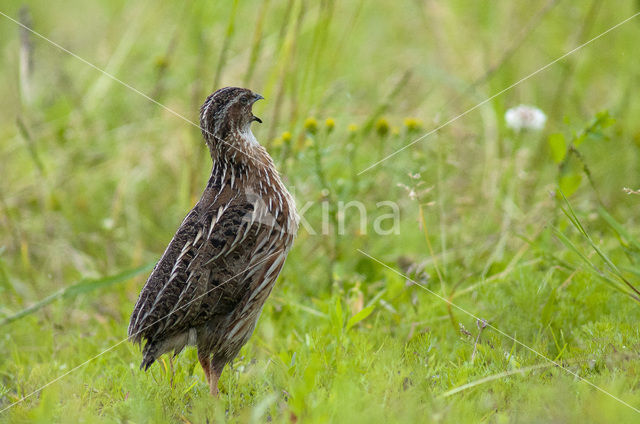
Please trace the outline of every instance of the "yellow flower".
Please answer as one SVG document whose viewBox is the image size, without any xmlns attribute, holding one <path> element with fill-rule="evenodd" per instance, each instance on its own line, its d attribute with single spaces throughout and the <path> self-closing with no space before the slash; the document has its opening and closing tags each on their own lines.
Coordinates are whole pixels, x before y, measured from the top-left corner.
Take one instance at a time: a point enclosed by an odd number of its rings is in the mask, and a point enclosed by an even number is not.
<svg viewBox="0 0 640 424">
<path fill-rule="evenodd" d="M 404 124 L 408 131 L 415 131 L 419 130 L 422 126 L 422 122 L 418 119 L 414 118 L 405 118 L 404 123 Z"/>
<path fill-rule="evenodd" d="M 394 126 L 393 128 L 392 126 L 391 134 L 394 136 L 398 136 L 400 133 L 400 129 L 398 127 Z"/>
<path fill-rule="evenodd" d="M 325 122 L 325 126 L 328 133 L 331 133 L 333 130 L 335 126 L 335 120 L 332 118 L 327 118 Z"/>
<path fill-rule="evenodd" d="M 349 133 L 353 134 L 354 133 L 358 131 L 358 127 L 357 125 L 352 123 L 348 125 L 348 129 Z"/>
<path fill-rule="evenodd" d="M 292 137 L 292 136 L 291 132 L 287 131 L 286 131 L 282 133 L 281 138 L 284 143 L 288 143 L 291 141 Z"/>
<path fill-rule="evenodd" d="M 390 126 L 388 121 L 384 118 L 379 118 L 375 124 L 375 129 L 377 133 L 380 137 L 385 137 L 389 132 Z"/>
<path fill-rule="evenodd" d="M 308 117 L 304 122 L 304 130 L 311 134 L 315 134 L 317 131 L 318 127 L 318 123 L 316 119 L 312 117 Z"/>
</svg>

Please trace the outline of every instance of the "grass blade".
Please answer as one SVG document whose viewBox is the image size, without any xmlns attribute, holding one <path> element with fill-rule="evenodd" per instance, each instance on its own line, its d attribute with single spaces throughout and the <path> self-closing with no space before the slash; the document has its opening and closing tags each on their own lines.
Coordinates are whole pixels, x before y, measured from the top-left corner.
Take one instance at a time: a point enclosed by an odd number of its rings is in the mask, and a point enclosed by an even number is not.
<svg viewBox="0 0 640 424">
<path fill-rule="evenodd" d="M 581 259 L 587 263 L 589 267 L 593 272 L 618 290 L 626 294 L 635 300 L 640 303 L 640 291 L 632 284 L 628 281 L 617 266 L 595 243 L 580 222 L 566 197 L 561 193 L 567 208 L 561 207 L 561 209 L 574 226 L 584 237 L 588 242 L 592 248 L 608 267 L 608 271 L 615 279 L 607 275 L 602 271 L 596 267 L 594 263 L 587 258 L 567 237 L 554 227 L 554 231 L 563 244 L 579 255 Z"/>
<path fill-rule="evenodd" d="M 57 291 L 32 305 L 12 315 L 5 318 L 0 321 L 0 326 L 2 326 L 31 314 L 39 310 L 57 299 L 64 298 L 71 298 L 83 293 L 87 293 L 95 290 L 126 281 L 140 274 L 151 270 L 155 263 L 150 263 L 134 268 L 123 271 L 117 274 L 97 279 L 83 280 L 73 285 L 69 286 Z"/>
<path fill-rule="evenodd" d="M 440 395 L 442 397 L 448 397 L 455 394 L 460 392 L 480 385 L 492 381 L 497 380 L 513 375 L 517 374 L 521 374 L 538 369 L 545 368 L 549 368 L 553 366 L 553 364 L 544 363 L 528 367 L 506 371 L 488 376 L 454 388 L 445 392 Z"/>
<path fill-rule="evenodd" d="M 361 321 L 367 318 L 373 311 L 375 307 L 375 305 L 371 305 L 364 308 L 358 312 L 349 319 L 347 323 L 347 331 Z"/>
</svg>

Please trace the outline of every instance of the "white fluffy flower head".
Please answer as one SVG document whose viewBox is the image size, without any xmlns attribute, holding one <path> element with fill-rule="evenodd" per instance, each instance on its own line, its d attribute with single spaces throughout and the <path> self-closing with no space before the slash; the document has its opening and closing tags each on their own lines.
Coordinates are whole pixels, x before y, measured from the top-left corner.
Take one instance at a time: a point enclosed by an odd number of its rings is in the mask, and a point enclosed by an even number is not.
<svg viewBox="0 0 640 424">
<path fill-rule="evenodd" d="M 534 130 L 538 131 L 544 128 L 547 118 L 544 112 L 535 107 L 526 105 L 520 105 L 516 107 L 508 109 L 505 115 L 505 119 L 508 127 L 518 132 L 523 129 L 530 130 Z"/>
</svg>

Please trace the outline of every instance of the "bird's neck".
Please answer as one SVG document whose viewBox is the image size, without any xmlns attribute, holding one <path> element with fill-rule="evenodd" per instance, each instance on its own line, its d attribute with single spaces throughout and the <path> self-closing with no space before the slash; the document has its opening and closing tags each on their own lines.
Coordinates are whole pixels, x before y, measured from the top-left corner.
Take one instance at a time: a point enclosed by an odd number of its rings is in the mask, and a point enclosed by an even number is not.
<svg viewBox="0 0 640 424">
<path fill-rule="evenodd" d="M 223 150 L 212 152 L 213 165 L 210 179 L 199 203 L 205 207 L 222 202 L 226 203 L 235 198 L 241 198 L 252 199 L 265 207 L 269 214 L 279 220 L 279 225 L 286 225 L 285 232 L 295 234 L 299 220 L 295 206 L 295 201 L 284 185 L 271 158 L 264 147 L 257 143 L 253 144 L 243 140 L 243 149 L 233 149 L 228 146 Z"/>
<path fill-rule="evenodd" d="M 258 167 L 272 163 L 271 159 L 264 148 L 259 144 L 251 130 L 250 125 L 233 131 L 226 131 L 222 134 L 217 133 L 210 137 L 204 138 L 207 142 L 214 165 L 214 171 L 216 163 L 223 164 L 236 165 L 240 167 Z"/>
<path fill-rule="evenodd" d="M 249 134 L 241 134 L 242 140 L 231 140 L 227 137 L 228 143 L 219 143 L 210 149 L 213 163 L 211 175 L 207 187 L 213 190 L 221 190 L 226 187 L 234 191 L 241 189 L 250 190 L 266 195 L 271 191 L 285 189 L 272 159 L 264 147 L 260 145 L 249 131 Z"/>
</svg>

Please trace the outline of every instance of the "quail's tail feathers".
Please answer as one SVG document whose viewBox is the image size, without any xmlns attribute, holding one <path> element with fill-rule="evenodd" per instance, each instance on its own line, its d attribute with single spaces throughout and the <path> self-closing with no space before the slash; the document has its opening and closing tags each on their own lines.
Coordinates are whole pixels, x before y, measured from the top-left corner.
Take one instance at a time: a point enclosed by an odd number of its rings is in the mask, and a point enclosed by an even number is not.
<svg viewBox="0 0 640 424">
<path fill-rule="evenodd" d="M 158 355 L 158 349 L 156 344 L 150 341 L 145 344 L 143 351 L 143 359 L 140 366 L 140 369 L 146 371 L 155 361 Z"/>
</svg>

